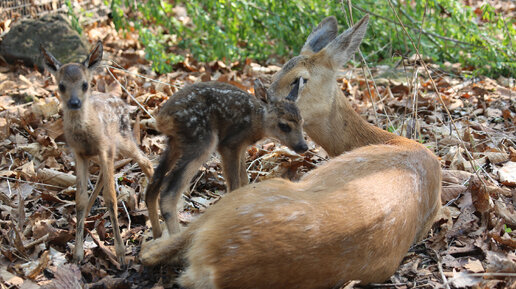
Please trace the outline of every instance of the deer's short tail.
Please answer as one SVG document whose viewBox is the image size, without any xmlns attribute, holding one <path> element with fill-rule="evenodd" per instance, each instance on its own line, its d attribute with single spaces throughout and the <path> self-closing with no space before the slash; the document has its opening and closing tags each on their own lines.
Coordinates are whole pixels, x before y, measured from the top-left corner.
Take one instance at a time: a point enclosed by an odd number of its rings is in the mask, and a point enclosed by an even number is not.
<svg viewBox="0 0 516 289">
<path fill-rule="evenodd" d="M 156 117 L 156 122 L 157 130 L 163 134 L 171 137 L 175 136 L 176 130 L 177 130 L 175 122 L 173 116 L 165 113 L 159 113 Z"/>
</svg>

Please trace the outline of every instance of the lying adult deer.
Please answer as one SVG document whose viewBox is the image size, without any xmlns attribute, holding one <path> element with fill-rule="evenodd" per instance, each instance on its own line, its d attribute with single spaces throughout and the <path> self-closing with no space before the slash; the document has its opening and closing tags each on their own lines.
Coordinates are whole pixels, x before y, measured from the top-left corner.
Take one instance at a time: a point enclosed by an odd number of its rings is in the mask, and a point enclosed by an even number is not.
<svg viewBox="0 0 516 289">
<path fill-rule="evenodd" d="M 286 96 L 292 84 L 301 78 L 308 80 L 299 97 L 299 105 L 309 135 L 333 156 L 347 151 L 310 172 L 297 183 L 282 179 L 274 179 L 243 187 L 224 197 L 180 233 L 143 244 L 141 256 L 142 263 L 150 265 L 178 258 L 186 263 L 186 269 L 179 278 L 179 284 L 187 288 L 338 288 L 350 280 L 361 280 L 363 284 L 384 281 L 394 273 L 411 245 L 420 240 L 427 234 L 440 207 L 441 174 L 439 161 L 428 149 L 416 142 L 379 129 L 367 123 L 352 109 L 336 83 L 336 73 L 355 53 L 366 31 L 368 20 L 368 16 L 337 37 L 337 20 L 332 17 L 324 19 L 309 36 L 300 55 L 287 62 L 274 78 L 269 91 L 274 96 Z"/>
<path fill-rule="evenodd" d="M 157 117 L 158 130 L 169 137 L 169 146 L 163 154 L 152 180 L 147 189 L 146 200 L 154 238 L 161 236 L 161 230 L 158 217 L 158 198 L 162 184 L 167 186 L 161 194 L 160 207 L 170 233 L 176 233 L 180 230 L 177 218 L 177 204 L 182 192 L 189 183 L 194 174 L 213 152 L 217 149 L 221 155 L 224 174 L 229 192 L 249 183 L 245 165 L 245 153 L 248 146 L 267 136 L 274 137 L 300 154 L 308 149 L 304 139 L 302 127 L 303 121 L 295 103 L 298 93 L 303 90 L 304 80 L 297 81 L 285 99 L 277 100 L 268 96 L 259 79 L 255 83 L 255 97 L 232 85 L 220 82 L 211 82 L 197 83 L 186 87 L 174 94 L 162 107 Z"/>
<path fill-rule="evenodd" d="M 96 187 L 102 186 L 105 204 L 108 209 L 114 233 L 116 253 L 118 260 L 121 264 L 125 264 L 125 251 L 119 228 L 117 214 L 117 203 L 114 180 L 114 159 L 117 152 L 136 161 L 149 179 L 153 176 L 153 165 L 139 149 L 134 139 L 130 125 L 127 105 L 120 99 L 112 95 L 98 92 L 92 92 L 89 84 L 94 70 L 101 63 L 103 52 L 102 44 L 99 40 L 83 63 L 72 63 L 63 65 L 49 52 L 41 45 L 41 51 L 45 68 L 54 75 L 58 88 L 63 110 L 63 118 L 64 132 L 67 143 L 74 152 L 76 163 L 77 184 L 76 199 L 77 226 L 73 259 L 78 262 L 82 260 L 84 255 L 83 246 L 84 222 L 94 200 L 97 196 L 94 191 L 89 201 L 87 192 L 88 170 L 88 162 L 91 157 L 98 156 L 100 162 L 102 181 Z"/>
</svg>

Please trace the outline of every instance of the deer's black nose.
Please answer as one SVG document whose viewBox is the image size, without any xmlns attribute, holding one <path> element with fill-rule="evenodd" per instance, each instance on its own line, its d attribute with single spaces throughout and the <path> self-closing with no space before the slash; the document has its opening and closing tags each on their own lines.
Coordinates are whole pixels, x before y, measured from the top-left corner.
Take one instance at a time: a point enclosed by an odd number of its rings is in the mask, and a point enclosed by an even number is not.
<svg viewBox="0 0 516 289">
<path fill-rule="evenodd" d="M 308 147 L 306 143 L 305 142 L 301 142 L 297 144 L 296 144 L 293 148 L 296 153 L 302 153 L 308 150 Z"/>
<path fill-rule="evenodd" d="M 68 101 L 67 105 L 69 109 L 79 109 L 81 106 L 81 102 L 79 98 L 73 97 Z"/>
</svg>

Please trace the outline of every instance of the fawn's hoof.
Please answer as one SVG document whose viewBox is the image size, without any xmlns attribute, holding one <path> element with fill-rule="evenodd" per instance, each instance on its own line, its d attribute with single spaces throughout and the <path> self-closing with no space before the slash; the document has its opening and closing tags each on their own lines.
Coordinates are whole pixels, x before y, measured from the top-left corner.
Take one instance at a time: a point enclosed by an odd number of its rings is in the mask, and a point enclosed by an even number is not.
<svg viewBox="0 0 516 289">
<path fill-rule="evenodd" d="M 73 251 L 73 262 L 79 265 L 84 258 L 84 252 L 82 248 L 78 249 L 77 250 L 77 246 L 76 246 Z"/>
<path fill-rule="evenodd" d="M 123 247 L 121 248 L 116 248 L 116 254 L 117 260 L 122 267 L 124 267 L 127 263 L 126 264 L 125 252 L 125 248 Z"/>
</svg>

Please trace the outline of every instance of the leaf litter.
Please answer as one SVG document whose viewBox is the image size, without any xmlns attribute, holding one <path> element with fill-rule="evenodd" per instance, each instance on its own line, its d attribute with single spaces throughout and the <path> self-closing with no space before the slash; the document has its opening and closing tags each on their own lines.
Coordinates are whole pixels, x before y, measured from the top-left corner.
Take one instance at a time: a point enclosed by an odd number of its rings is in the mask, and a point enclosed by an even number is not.
<svg viewBox="0 0 516 289">
<path fill-rule="evenodd" d="M 450 117 L 437 101 L 428 77 L 419 73 L 417 64 L 408 62 L 397 68 L 378 67 L 373 70 L 377 91 L 370 79 L 365 78 L 360 69 L 350 69 L 338 79 L 341 88 L 355 109 L 373 124 L 421 142 L 439 156 L 443 170 L 443 207 L 428 237 L 411 248 L 395 274 L 385 284 L 372 284 L 373 287 L 411 288 L 416 287 L 468 287 L 491 288 L 516 287 L 516 214 L 515 210 L 516 190 L 516 89 L 513 81 L 484 78 L 465 79 L 442 70 L 438 65 L 430 64 L 432 75 L 458 129 L 451 129 Z M 11 66 L 0 74 L 0 256 L 0 288 L 173 288 L 174 267 L 146 268 L 139 264 L 137 257 L 141 243 L 152 236 L 142 195 L 147 184 L 144 175 L 135 164 L 126 159 L 116 160 L 116 184 L 118 193 L 120 224 L 129 262 L 128 268 L 120 268 L 113 253 L 112 228 L 102 200 L 98 198 L 86 221 L 85 260 L 81 265 L 71 263 L 76 221 L 74 202 L 75 187 L 74 158 L 64 141 L 59 100 L 49 74 L 20 66 Z M 250 60 L 228 64 L 221 61 L 198 63 L 188 56 L 172 73 L 159 75 L 152 71 L 134 35 L 122 37 L 108 24 L 91 26 L 85 30 L 91 41 L 100 38 L 104 41 L 106 70 L 94 77 L 93 85 L 97 90 L 110 92 L 124 98 L 131 106 L 131 116 L 135 121 L 135 134 L 142 149 L 156 165 L 165 145 L 165 137 L 158 134 L 152 114 L 175 92 L 186 84 L 200 81 L 215 80 L 227 82 L 253 93 L 253 78 L 258 77 L 267 82 L 280 67 L 275 65 L 263 66 Z M 307 172 L 328 160 L 326 152 L 309 140 L 310 151 L 300 156 L 272 140 L 264 140 L 248 149 L 247 168 L 251 181 L 258 182 L 275 176 L 297 180 Z M 185 224 L 189 223 L 226 193 L 219 157 L 215 155 L 198 172 L 184 196 L 184 206 L 178 217 Z M 93 159 L 90 169 L 90 191 L 95 187 L 99 172 L 98 162 Z M 351 281 L 344 288 L 360 287 L 359 282 Z"/>
</svg>

